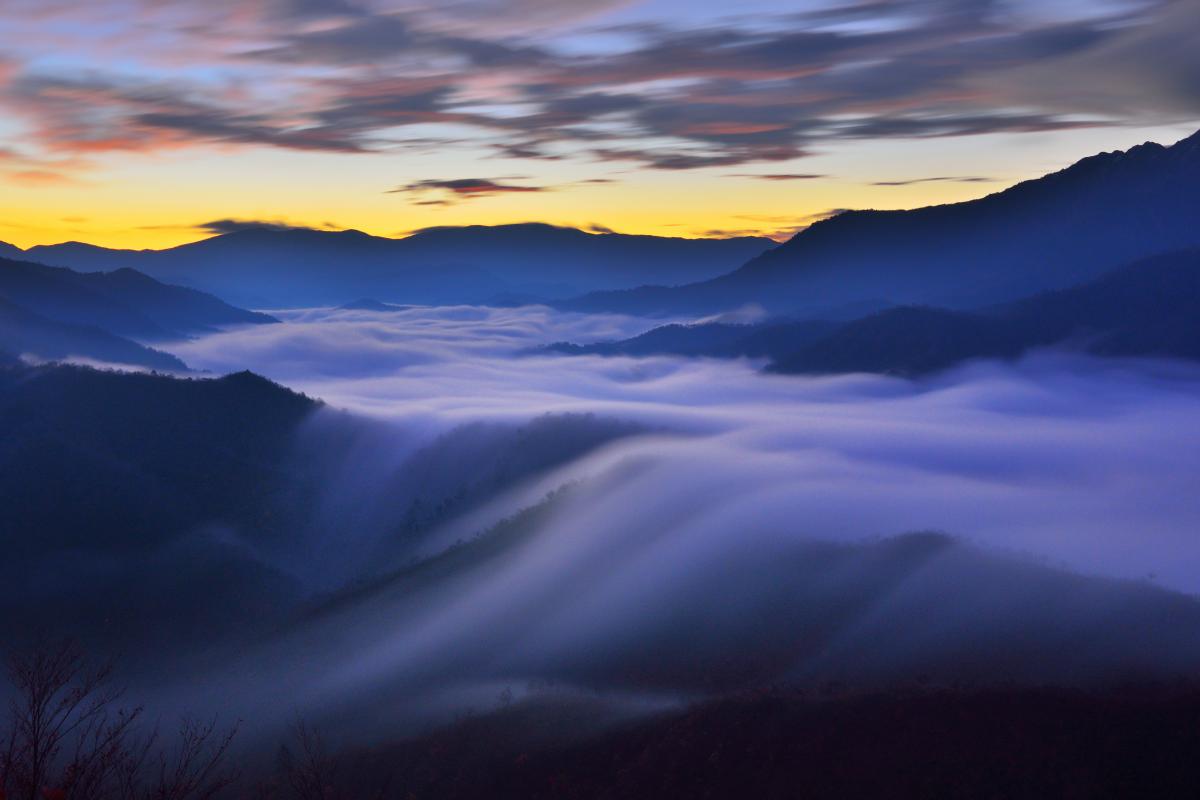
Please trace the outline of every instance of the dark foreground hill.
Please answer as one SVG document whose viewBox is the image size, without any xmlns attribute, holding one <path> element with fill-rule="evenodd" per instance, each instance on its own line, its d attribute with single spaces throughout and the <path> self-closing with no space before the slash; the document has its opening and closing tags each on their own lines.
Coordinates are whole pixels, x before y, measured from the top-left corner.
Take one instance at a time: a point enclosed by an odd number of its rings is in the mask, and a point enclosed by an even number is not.
<svg viewBox="0 0 1200 800">
<path fill-rule="evenodd" d="M 254 521 L 256 495 L 269 495 L 280 483 L 279 467 L 288 453 L 289 436 L 318 404 L 248 372 L 217 379 L 179 379 L 159 375 L 122 373 L 63 366 L 0 370 L 0 461 L 5 479 L 0 484 L 0 530 L 10 531 L 9 552 L 56 543 L 64 547 L 120 551 L 210 520 L 214 508 L 229 522 Z"/>
<path fill-rule="evenodd" d="M 219 379 L 179 379 L 158 375 L 120 373 L 65 366 L 17 367 L 0 368 L 0 543 L 6 555 L 0 568 L 0 632 L 9 643 L 28 635 L 75 635 L 116 648 L 187 642 L 203 633 L 230 636 L 268 622 L 293 600 L 297 590 L 290 579 L 255 556 L 255 548 L 289 535 L 290 527 L 274 499 L 303 480 L 289 460 L 295 430 L 318 404 L 246 372 Z"/>
<path fill-rule="evenodd" d="M 344 414 L 246 371 L 219 378 L 179 378 L 60 365 L 28 366 L 0 351 L 0 549 L 0 640 L 13 641 L 41 633 L 78 636 L 103 653 L 168 644 L 182 652 L 267 627 L 300 610 L 305 602 L 350 580 L 409 561 L 412 549 L 432 527 L 472 510 L 495 495 L 615 439 L 641 432 L 641 426 L 577 415 L 546 416 L 521 425 L 479 423 L 445 433 L 406 457 L 397 431 L 383 423 Z"/>
<path fill-rule="evenodd" d="M 1055 689 L 916 689 L 861 695 L 839 693 L 835 687 L 812 696 L 779 691 L 743 695 L 660 716 L 583 740 L 564 733 L 581 727 L 594 710 L 520 707 L 469 720 L 397 746 L 347 754 L 340 760 L 339 784 L 368 797 L 386 783 L 389 797 L 437 797 L 444 800 L 608 798 L 666 800 L 754 798 L 764 800 L 878 798 L 925 800 L 932 798 L 1176 798 L 1192 796 L 1200 778 L 1200 689 L 1192 685 L 1084 692 Z"/>
<path fill-rule="evenodd" d="M 1124 152 L 1102 153 L 1083 160 L 1066 169 L 975 201 L 903 211 L 852 211 L 815 224 L 780 247 L 760 255 L 729 275 L 676 288 L 654 287 L 590 295 L 564 304 L 571 309 L 648 313 L 708 313 L 756 302 L 773 311 L 824 317 L 853 304 L 941 306 L 959 310 L 1013 301 L 1028 294 L 1078 285 L 1125 263 L 1158 253 L 1200 245 L 1200 137 L 1199 133 L 1170 147 L 1149 143 Z"/>
</svg>

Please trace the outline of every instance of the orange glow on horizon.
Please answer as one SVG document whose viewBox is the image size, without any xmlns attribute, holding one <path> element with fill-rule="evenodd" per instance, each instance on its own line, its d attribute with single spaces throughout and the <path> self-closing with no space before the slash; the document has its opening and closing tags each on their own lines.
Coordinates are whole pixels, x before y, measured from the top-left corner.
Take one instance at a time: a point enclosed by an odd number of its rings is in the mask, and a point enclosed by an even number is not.
<svg viewBox="0 0 1200 800">
<path fill-rule="evenodd" d="M 1060 168 L 1100 150 L 1128 147 L 1149 139 L 1173 142 L 1173 131 L 1129 128 L 1036 135 L 1038 160 L 1031 162 L 1029 145 L 1002 136 L 847 144 L 797 161 L 748 168 L 665 171 L 615 169 L 612 165 L 543 163 L 437 155 L 422 160 L 402 155 L 319 154 L 256 148 L 175 151 L 149 156 L 115 156 L 72 173 L 73 181 L 0 170 L 0 240 L 22 248 L 74 240 L 111 248 L 162 249 L 208 238 L 202 223 L 217 220 L 259 220 L 330 230 L 354 229 L 393 239 L 431 226 L 493 225 L 532 222 L 624 233 L 694 238 L 759 235 L 785 241 L 793 232 L 837 209 L 901 209 L 973 199 Z M 538 187 L 532 191 L 474 192 L 457 181 L 459 193 L 396 193 L 394 189 L 439 183 L 447 177 Z"/>
</svg>

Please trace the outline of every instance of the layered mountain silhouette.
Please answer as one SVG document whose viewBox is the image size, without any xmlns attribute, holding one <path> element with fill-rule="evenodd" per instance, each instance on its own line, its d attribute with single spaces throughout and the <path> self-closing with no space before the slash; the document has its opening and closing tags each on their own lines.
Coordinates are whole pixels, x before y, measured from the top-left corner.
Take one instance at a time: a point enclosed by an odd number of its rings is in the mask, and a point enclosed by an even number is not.
<svg viewBox="0 0 1200 800">
<path fill-rule="evenodd" d="M 781 246 L 756 257 L 736 271 L 712 280 L 675 287 L 649 286 L 627 291 L 591 294 L 565 303 L 570 309 L 638 313 L 709 313 L 755 301 L 771 311 L 817 317 L 842 315 L 848 306 L 933 305 L 959 310 L 1012 301 L 1029 294 L 1074 286 L 1136 259 L 1200 244 L 1200 137 L 1199 133 L 1170 147 L 1147 143 L 1123 152 L 1103 153 L 1083 160 L 1066 169 L 975 201 L 903 211 L 850 211 L 815 224 Z"/>
<path fill-rule="evenodd" d="M 232 306 L 215 297 L 192 289 L 164 284 L 129 268 L 105 273 L 86 273 L 29 262 L 0 259 L 0 296 L 33 312 L 63 323 L 96 326 L 115 334 L 151 341 L 182 338 L 194 334 L 211 332 L 223 326 L 277 322 L 273 317 Z"/>
<path fill-rule="evenodd" d="M 185 364 L 174 357 L 143 346 L 142 342 L 159 342 L 212 332 L 224 326 L 278 322 L 272 317 L 230 306 L 217 298 L 192 289 L 166 285 L 133 270 L 122 269 L 106 273 L 85 273 L 28 262 L 0 258 L 0 350 L 41 360 L 61 360 L 78 358 L 171 371 L 186 370 Z"/>
<path fill-rule="evenodd" d="M 1140 261 L 1080 287 L 1044 293 L 1008 306 L 977 314 L 924 307 L 893 308 L 849 324 L 775 362 L 774 371 L 800 373 L 875 372 L 903 375 L 918 375 L 940 370 L 973 358 L 1011 358 L 1035 348 L 1057 345 L 1097 355 L 1200 359 L 1200 250 L 1190 250 Z"/>
<path fill-rule="evenodd" d="M 769 239 L 753 238 L 699 240 L 589 232 L 540 224 L 434 228 L 400 239 L 376 237 L 360 232 L 254 227 L 162 251 L 113 250 L 77 243 L 32 247 L 23 256 L 30 260 L 82 270 L 112 270 L 128 266 L 164 281 L 193 287 L 251 307 L 341 304 L 362 296 L 395 303 L 433 303 L 525 302 L 531 299 L 568 297 L 594 290 L 627 288 L 648 283 L 684 283 L 720 275 L 775 245 Z"/>
<path fill-rule="evenodd" d="M 59 323 L 28 311 L 0 297 L 0 348 L 15 356 L 26 356 L 41 360 L 56 361 L 85 359 L 114 364 L 177 372 L 187 371 L 186 365 L 174 356 L 144 346 L 96 327 Z"/>
<path fill-rule="evenodd" d="M 1141 260 L 1077 287 L 1041 293 L 1019 301 L 968 312 L 927 306 L 898 306 L 845 323 L 821 321 L 772 322 L 755 325 L 704 324 L 663 326 L 631 339 L 585 345 L 558 343 L 546 349 L 567 354 L 624 355 L 632 356 L 665 355 L 769 358 L 774 371 L 800 373 L 872 372 L 912 376 L 934 372 L 974 358 L 1011 358 L 1038 347 L 1063 346 L 1097 355 L 1167 357 L 1200 360 L 1200 249 L 1189 249 Z"/>
</svg>

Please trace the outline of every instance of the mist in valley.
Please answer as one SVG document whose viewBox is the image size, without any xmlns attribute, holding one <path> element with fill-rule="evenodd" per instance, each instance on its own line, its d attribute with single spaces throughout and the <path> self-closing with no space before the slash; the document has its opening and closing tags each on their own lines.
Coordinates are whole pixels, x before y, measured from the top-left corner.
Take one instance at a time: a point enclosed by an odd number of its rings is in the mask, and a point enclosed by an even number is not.
<svg viewBox="0 0 1200 800">
<path fill-rule="evenodd" d="M 248 368 L 325 402 L 296 433 L 293 456 L 315 480 L 294 536 L 270 546 L 243 545 L 260 568 L 288 576 L 296 593 L 280 623 L 144 689 L 157 706 L 221 708 L 249 720 L 263 738 L 300 715 L 352 736 L 398 735 L 467 712 L 539 697 L 598 698 L 619 717 L 763 684 L 886 686 L 914 681 L 1084 685 L 1188 675 L 1200 658 L 1199 505 L 1192 478 L 1200 468 L 1200 369 L 1177 361 L 1107 360 L 1045 350 L 1012 362 L 982 361 L 919 380 L 862 375 L 795 377 L 764 374 L 755 360 L 565 357 L 538 351 L 544 343 L 629 337 L 658 323 L 633 317 L 565 314 L 541 308 L 417 307 L 388 312 L 317 310 L 275 312 L 286 324 L 233 330 L 173 345 L 170 352 L 214 374 Z M 245 533 L 225 528 L 224 541 L 238 543 Z"/>
</svg>

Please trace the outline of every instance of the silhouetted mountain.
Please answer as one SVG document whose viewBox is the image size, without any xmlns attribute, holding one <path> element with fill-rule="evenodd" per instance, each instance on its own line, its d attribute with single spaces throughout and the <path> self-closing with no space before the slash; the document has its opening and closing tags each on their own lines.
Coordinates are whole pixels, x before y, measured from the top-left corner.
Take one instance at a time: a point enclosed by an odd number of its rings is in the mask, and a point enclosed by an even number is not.
<svg viewBox="0 0 1200 800">
<path fill-rule="evenodd" d="M 625 288 L 652 282 L 681 283 L 720 275 L 775 244 L 763 238 L 693 240 L 616 234 L 596 234 L 539 224 L 428 229 L 402 239 L 381 238 L 354 231 L 248 229 L 161 251 L 117 251 L 77 243 L 32 247 L 25 256 L 40 262 L 86 270 L 132 267 L 164 281 L 195 287 L 247 305 L 333 305 L 360 296 L 405 303 L 475 303 L 502 296 L 565 297 L 591 290 Z"/>
<path fill-rule="evenodd" d="M 1163 356 L 1200 359 L 1200 249 L 1191 249 L 1148 258 L 1115 271 L 1095 281 L 1076 288 L 1045 293 L 997 310 L 998 316 L 1019 328 L 1029 345 L 1046 344 L 1074 337 L 1084 338 L 1082 345 L 1091 353 L 1119 356 Z"/>
<path fill-rule="evenodd" d="M 762 323 L 753 325 L 716 323 L 687 325 L 677 324 L 662 326 L 630 339 L 581 345 L 562 342 L 550 345 L 544 350 L 575 355 L 591 354 L 608 356 L 617 355 L 640 356 L 663 355 L 702 356 L 722 358 L 743 357 L 783 357 L 835 330 L 839 323 L 818 321 Z"/>
<path fill-rule="evenodd" d="M 845 304 L 872 300 L 891 305 L 937 305 L 959 310 L 1011 301 L 1036 292 L 1064 288 L 1084 282 L 1132 260 L 1200 244 L 1200 133 L 1170 147 L 1146 143 L 1125 152 L 1104 153 L 1085 159 L 1068 168 L 975 201 L 903 211 L 850 211 L 813 225 L 778 248 L 762 254 L 731 274 L 678 288 L 646 287 L 630 291 L 595 294 L 567 302 L 569 308 L 650 313 L 712 312 L 756 301 L 768 309 L 826 317 Z"/>
<path fill-rule="evenodd" d="M 543 349 L 557 353 L 631 356 L 672 355 L 726 358 L 742 356 L 772 358 L 775 371 L 818 373 L 868 372 L 915 375 L 936 371 L 973 358 L 1012 358 L 1034 347 L 1063 344 L 1098 355 L 1200 358 L 1200 249 L 1189 249 L 1138 261 L 1082 286 L 1039 294 L 1020 301 L 970 313 L 916 305 L 892 308 L 846 323 L 814 321 L 761 323 L 752 325 L 706 324 L 661 326 L 631 339 L 583 345 L 560 342 Z"/>
<path fill-rule="evenodd" d="M 0 258 L 15 259 L 19 259 L 23 257 L 24 253 L 20 248 L 5 242 L 0 242 Z"/>
<path fill-rule="evenodd" d="M 1200 779 L 1200 738 L 1191 733 L 1200 710 L 1200 687 L 1188 684 L 1081 691 L 1062 689 L 901 687 L 888 692 L 852 693 L 833 685 L 821 692 L 755 691 L 670 711 L 631 723 L 608 723 L 601 733 L 589 731 L 581 722 L 605 720 L 596 707 L 527 703 L 470 718 L 391 746 L 366 748 L 342 758 L 353 765 L 336 779 L 347 784 L 346 796 L 368 796 L 392 776 L 401 775 L 412 796 L 456 800 L 614 798 L 625 800 L 678 800 L 682 798 L 754 798 L 758 800 L 885 798 L 892 800 L 999 797 L 1056 798 L 1188 797 Z"/>
<path fill-rule="evenodd" d="M 100 294 L 134 308 L 161 327 L 173 332 L 187 334 L 211 332 L 223 326 L 253 324 L 271 324 L 279 321 L 269 315 L 232 306 L 214 296 L 189 288 L 164 284 L 132 269 L 124 268 L 110 272 L 81 274 L 77 282 Z"/>
<path fill-rule="evenodd" d="M 71 358 L 83 358 L 103 362 L 171 371 L 186 371 L 186 365 L 174 356 L 154 350 L 97 328 L 64 324 L 53 321 L 32 313 L 0 297 L 0 350 L 44 360 L 63 360 Z"/>
<path fill-rule="evenodd" d="M 1011 358 L 1023 351 L 1024 343 L 1018 332 L 1004 322 L 979 315 L 924 307 L 901 307 L 887 310 L 853 322 L 781 359 L 772 366 L 774 371 L 794 373 L 830 373 L 867 372 L 903 375 L 917 375 L 941 370 L 970 358 Z"/>
<path fill-rule="evenodd" d="M 147 340 L 164 340 L 213 330 L 220 326 L 276 322 L 271 316 L 235 308 L 212 296 L 191 289 L 163 284 L 128 268 L 106 273 L 85 273 L 28 262 L 0 259 L 0 295 L 34 313 L 62 323 L 97 327 L 117 335 Z"/>
<path fill-rule="evenodd" d="M 936 371 L 971 358 L 1008 358 L 1040 346 L 1065 345 L 1098 355 L 1200 358 L 1200 250 L 1188 250 L 1139 261 L 1080 287 L 1044 293 L 1013 304 L 974 314 L 937 309 L 912 307 L 892 309 L 855 321 L 777 361 L 775 371 L 815 373 L 872 372 L 913 375 Z"/>
</svg>

